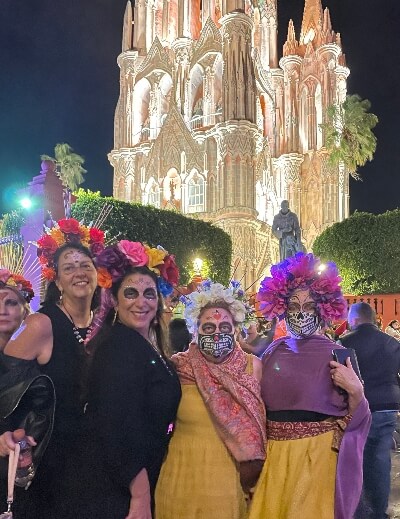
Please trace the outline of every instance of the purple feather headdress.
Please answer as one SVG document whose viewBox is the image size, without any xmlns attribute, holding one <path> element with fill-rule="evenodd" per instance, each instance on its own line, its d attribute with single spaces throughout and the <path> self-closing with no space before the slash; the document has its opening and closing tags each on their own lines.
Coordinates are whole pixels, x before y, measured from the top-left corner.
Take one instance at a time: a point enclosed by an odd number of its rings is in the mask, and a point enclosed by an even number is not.
<svg viewBox="0 0 400 519">
<path fill-rule="evenodd" d="M 287 310 L 288 300 L 294 291 L 298 289 L 308 289 L 317 306 L 320 317 L 326 322 L 340 319 L 346 315 L 347 303 L 343 296 L 340 284 L 341 280 L 335 263 L 331 262 L 322 264 L 319 258 L 310 253 L 307 254 L 300 252 L 271 267 L 271 277 L 266 277 L 261 283 L 257 298 L 260 304 L 259 308 L 264 317 L 270 320 L 275 317 L 281 319 L 285 317 Z"/>
</svg>

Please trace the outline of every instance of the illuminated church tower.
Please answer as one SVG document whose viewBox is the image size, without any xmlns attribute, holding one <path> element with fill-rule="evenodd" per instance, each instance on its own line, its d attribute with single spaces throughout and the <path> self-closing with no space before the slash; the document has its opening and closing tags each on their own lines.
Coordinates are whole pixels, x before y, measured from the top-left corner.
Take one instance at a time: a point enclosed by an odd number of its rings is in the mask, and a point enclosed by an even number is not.
<svg viewBox="0 0 400 519">
<path fill-rule="evenodd" d="M 328 226 L 349 216 L 348 173 L 328 165 L 323 133 L 319 128 L 327 106 L 344 101 L 348 74 L 339 35 L 333 31 L 328 9 L 322 10 L 321 0 L 306 0 L 299 41 L 291 20 L 282 58 L 278 60 L 277 33 L 277 0 L 265 0 L 256 7 L 250 0 L 137 0 L 135 7 L 128 1 L 124 19 L 122 51 L 118 58 L 120 70 L 120 94 L 115 115 L 114 148 L 108 156 L 114 169 L 114 197 L 179 211 L 211 222 L 227 231 L 232 237 L 236 278 L 243 278 L 246 287 L 265 273 L 265 267 L 278 260 L 278 244 L 271 232 L 272 221 L 283 199 L 288 199 L 292 210 L 299 216 L 304 245 L 309 249 L 317 235 Z"/>
</svg>

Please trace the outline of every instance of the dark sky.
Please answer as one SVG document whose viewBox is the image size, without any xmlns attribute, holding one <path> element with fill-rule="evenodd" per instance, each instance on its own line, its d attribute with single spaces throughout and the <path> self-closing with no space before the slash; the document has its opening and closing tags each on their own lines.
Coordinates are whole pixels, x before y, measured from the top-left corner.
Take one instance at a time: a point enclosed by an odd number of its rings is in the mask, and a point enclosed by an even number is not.
<svg viewBox="0 0 400 519">
<path fill-rule="evenodd" d="M 119 89 L 119 71 L 116 60 L 121 48 L 122 19 L 126 0 L 0 0 L 0 179 L 1 189 L 0 212 L 13 208 L 13 191 L 27 182 L 40 171 L 40 153 L 52 154 L 55 143 L 66 142 L 86 158 L 85 166 L 88 171 L 83 187 L 99 190 L 105 195 L 112 194 L 112 170 L 106 156 L 113 146 L 113 117 Z M 364 182 L 351 182 L 351 211 L 360 210 L 378 213 L 399 206 L 398 193 L 400 186 L 400 144 L 398 139 L 400 107 L 400 32 L 397 25 L 400 15 L 400 0 L 324 0 L 322 5 L 330 8 L 334 31 L 341 32 L 343 46 L 351 72 L 348 84 L 348 91 L 369 99 L 380 122 L 376 129 L 378 147 L 374 161 L 360 170 Z M 279 39 L 282 44 L 286 36 L 288 20 L 291 16 L 295 20 L 297 38 L 299 33 L 304 0 L 278 0 L 280 27 Z"/>
</svg>

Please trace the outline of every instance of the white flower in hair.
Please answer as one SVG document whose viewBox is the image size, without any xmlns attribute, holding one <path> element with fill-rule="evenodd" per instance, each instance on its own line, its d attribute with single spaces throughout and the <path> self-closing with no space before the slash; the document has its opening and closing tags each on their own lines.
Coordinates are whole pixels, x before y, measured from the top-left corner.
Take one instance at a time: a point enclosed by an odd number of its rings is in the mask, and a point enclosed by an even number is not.
<svg viewBox="0 0 400 519">
<path fill-rule="evenodd" d="M 227 304 L 234 321 L 239 324 L 243 323 L 246 318 L 246 314 L 250 312 L 250 307 L 245 305 L 245 294 L 238 281 L 231 281 L 229 287 L 225 287 L 219 283 L 214 283 L 210 280 L 205 280 L 198 286 L 197 290 L 188 295 L 181 298 L 182 302 L 185 306 L 184 316 L 186 320 L 189 331 L 194 332 L 197 327 L 197 322 L 202 309 L 209 304 L 214 304 L 223 303 Z"/>
</svg>

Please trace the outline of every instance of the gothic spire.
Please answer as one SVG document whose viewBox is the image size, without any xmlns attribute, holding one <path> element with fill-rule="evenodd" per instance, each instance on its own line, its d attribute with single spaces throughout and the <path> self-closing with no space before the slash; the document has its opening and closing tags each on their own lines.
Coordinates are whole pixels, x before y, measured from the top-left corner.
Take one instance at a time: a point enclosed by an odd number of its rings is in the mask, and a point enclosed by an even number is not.
<svg viewBox="0 0 400 519">
<path fill-rule="evenodd" d="M 296 39 L 294 26 L 293 21 L 291 18 L 289 21 L 288 27 L 287 38 L 285 43 L 283 47 L 283 54 L 284 56 L 293 55 L 297 54 L 298 48 L 298 43 Z"/>
<path fill-rule="evenodd" d="M 122 45 L 122 53 L 128 50 L 132 50 L 133 46 L 133 18 L 132 5 L 130 0 L 128 0 L 124 16 L 123 28 Z"/>
<path fill-rule="evenodd" d="M 322 7 L 321 0 L 305 0 L 305 4 L 300 38 L 300 45 L 308 44 L 311 41 L 319 34 L 322 28 L 323 20 L 323 12 Z"/>
</svg>

